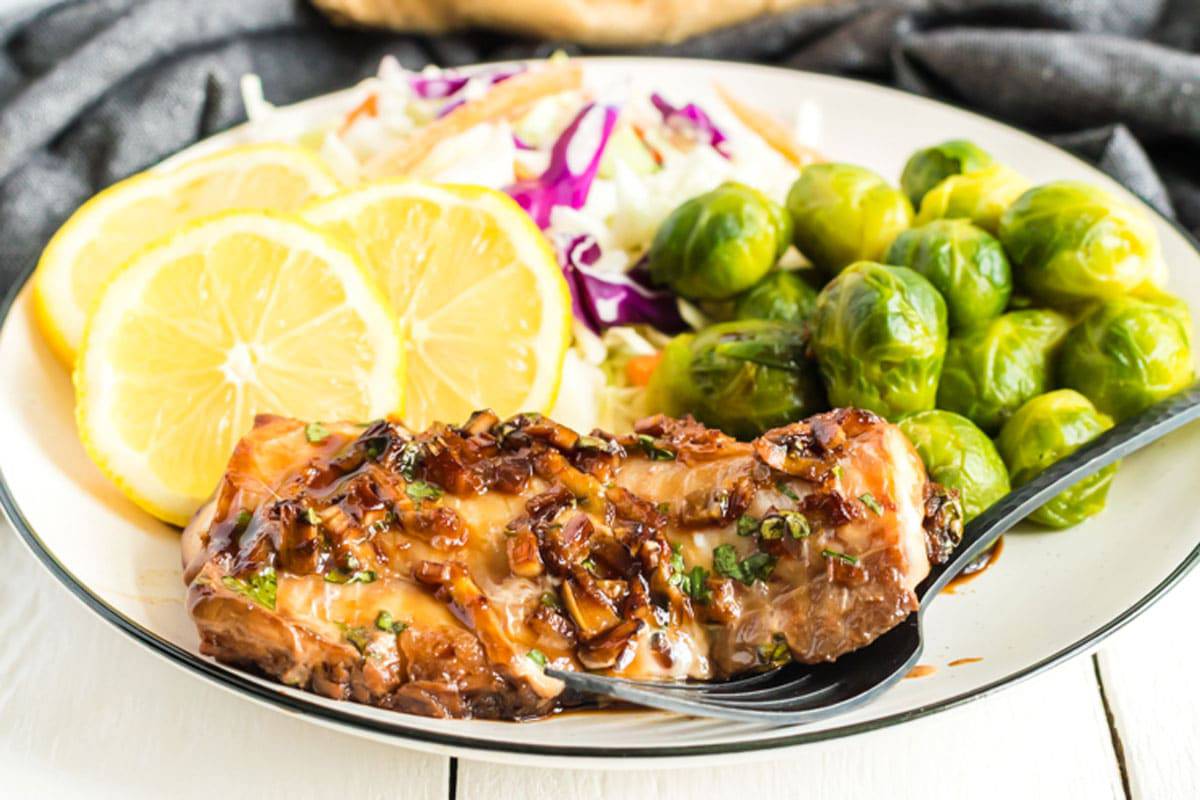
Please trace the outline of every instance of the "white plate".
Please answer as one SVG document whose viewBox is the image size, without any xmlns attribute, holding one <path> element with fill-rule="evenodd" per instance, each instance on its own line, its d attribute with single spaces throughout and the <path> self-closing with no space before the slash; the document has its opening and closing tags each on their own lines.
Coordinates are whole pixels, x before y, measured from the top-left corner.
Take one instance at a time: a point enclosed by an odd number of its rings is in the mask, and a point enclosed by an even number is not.
<svg viewBox="0 0 1200 800">
<path fill-rule="evenodd" d="M 864 709 L 817 725 L 776 729 L 645 712 L 577 713 L 531 723 L 434 720 L 324 699 L 229 669 L 197 654 L 197 635 L 183 608 L 177 531 L 136 510 L 88 461 L 75 435 L 70 380 L 32 326 L 28 289 L 13 292 L 0 312 L 0 502 L 28 545 L 57 578 L 98 614 L 146 647 L 202 678 L 305 719 L 410 747 L 500 761 L 627 766 L 714 757 L 736 758 L 892 725 L 941 710 L 1015 682 L 1092 646 L 1161 595 L 1200 558 L 1200 521 L 1194 513 L 1200 460 L 1200 425 L 1186 429 L 1126 460 L 1113 485 L 1107 511 L 1087 523 L 1063 532 L 1022 531 L 1007 537 L 1002 557 L 985 575 L 935 602 L 925 624 L 927 643 L 923 662 L 937 669 L 930 676 L 908 680 Z M 1025 133 L 952 107 L 865 83 L 772 68 L 712 62 L 622 58 L 588 60 L 588 69 L 602 77 L 637 76 L 639 83 L 682 93 L 718 78 L 750 102 L 791 119 L 803 107 L 829 158 L 866 164 L 894 181 L 912 150 L 953 136 L 971 139 L 1037 182 L 1069 178 L 1088 180 L 1134 200 L 1113 181 L 1081 161 Z M 1154 213 L 1171 273 L 1170 288 L 1200 310 L 1200 253 L 1179 230 Z M 319 117 L 348 99 L 345 93 L 304 103 L 288 113 Z M 204 149 L 246 136 L 236 129 L 198 147 Z M 951 660 L 980 659 L 951 668 Z"/>
</svg>

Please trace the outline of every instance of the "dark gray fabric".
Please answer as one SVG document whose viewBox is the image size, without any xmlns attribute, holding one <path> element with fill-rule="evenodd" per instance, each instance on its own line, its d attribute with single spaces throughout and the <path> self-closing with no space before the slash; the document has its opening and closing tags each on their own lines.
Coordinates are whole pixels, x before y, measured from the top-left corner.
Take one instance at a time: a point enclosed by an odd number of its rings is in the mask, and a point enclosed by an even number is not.
<svg viewBox="0 0 1200 800">
<path fill-rule="evenodd" d="M 287 103 L 349 84 L 371 73 L 386 52 L 413 69 L 431 61 L 447 65 L 548 54 L 559 47 L 578 54 L 581 48 L 480 33 L 435 38 L 335 29 L 299 0 L 74 0 L 0 21 L 0 287 L 28 265 L 57 226 L 85 198 L 106 185 L 242 118 L 237 79 L 248 70 L 260 73 L 272 102 Z M 757 61 L 861 77 L 969 107 L 1040 133 L 1102 168 L 1200 234 L 1200 0 L 858 0 L 755 21 L 647 53 Z"/>
</svg>

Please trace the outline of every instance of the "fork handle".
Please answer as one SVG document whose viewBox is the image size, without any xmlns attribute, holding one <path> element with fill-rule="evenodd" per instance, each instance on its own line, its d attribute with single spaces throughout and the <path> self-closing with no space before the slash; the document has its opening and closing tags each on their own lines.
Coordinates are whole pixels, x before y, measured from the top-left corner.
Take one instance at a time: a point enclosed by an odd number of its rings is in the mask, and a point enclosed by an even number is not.
<svg viewBox="0 0 1200 800">
<path fill-rule="evenodd" d="M 1053 464 L 1034 478 L 996 502 L 967 525 L 962 539 L 951 558 L 943 564 L 935 567 L 917 589 L 922 610 L 955 577 L 970 563 L 985 552 L 1005 532 L 1060 492 L 1129 454 L 1148 445 L 1180 427 L 1200 417 L 1200 382 L 1117 425 L 1063 459 Z"/>
</svg>

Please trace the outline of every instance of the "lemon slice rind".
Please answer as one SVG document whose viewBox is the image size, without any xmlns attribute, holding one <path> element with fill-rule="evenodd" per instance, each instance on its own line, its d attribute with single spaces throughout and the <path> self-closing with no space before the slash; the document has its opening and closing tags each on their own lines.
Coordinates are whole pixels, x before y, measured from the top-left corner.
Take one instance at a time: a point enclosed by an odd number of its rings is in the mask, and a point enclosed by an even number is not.
<svg viewBox="0 0 1200 800">
<path fill-rule="evenodd" d="M 257 167 L 267 165 L 282 166 L 309 185 L 311 192 L 300 199 L 302 203 L 313 197 L 335 191 L 340 185 L 330 169 L 310 150 L 296 145 L 265 143 L 245 145 L 222 150 L 165 168 L 152 169 L 115 183 L 92 197 L 76 210 L 53 236 L 41 255 L 33 280 L 33 308 L 36 321 L 56 355 L 66 364 L 73 365 L 92 302 L 77 302 L 73 270 L 92 267 L 91 263 L 77 263 L 84 248 L 105 238 L 105 225 L 124 210 L 134 207 L 140 201 L 175 197 L 179 188 L 211 174 L 240 171 L 244 174 Z M 244 208 L 260 208 L 262 203 L 232 202 L 212 212 Z M 170 230 L 147 231 L 148 240 L 168 234 Z M 180 221 L 185 224 L 195 217 Z"/>
<path fill-rule="evenodd" d="M 206 250 L 212 243 L 237 235 L 259 236 L 320 260 L 345 294 L 345 304 L 364 321 L 373 349 L 370 375 L 363 385 L 370 398 L 361 419 L 377 418 L 396 412 L 403 404 L 404 349 L 400 331 L 389 304 L 355 253 L 340 241 L 298 218 L 274 212 L 223 212 L 185 225 L 174 233 L 143 248 L 107 280 L 85 329 L 74 377 L 76 393 L 76 422 L 85 450 L 100 469 L 135 504 L 162 520 L 183 526 L 206 497 L 180 494 L 153 470 L 149 451 L 139 450 L 124 439 L 113 422 L 120 397 L 116 389 L 121 376 L 115 369 L 108 353 L 129 310 L 139 308 L 139 299 L 159 270 Z M 188 408 L 163 409 L 174 414 L 171 419 L 186 423 Z M 289 408 L 258 408 L 255 412 L 289 414 Z M 204 483 L 215 488 L 220 475 L 205 476 Z M 182 361 L 180 375 L 188 369 Z M 319 328 L 308 333 L 319 336 Z M 234 443 L 244 431 L 233 436 Z"/>
</svg>

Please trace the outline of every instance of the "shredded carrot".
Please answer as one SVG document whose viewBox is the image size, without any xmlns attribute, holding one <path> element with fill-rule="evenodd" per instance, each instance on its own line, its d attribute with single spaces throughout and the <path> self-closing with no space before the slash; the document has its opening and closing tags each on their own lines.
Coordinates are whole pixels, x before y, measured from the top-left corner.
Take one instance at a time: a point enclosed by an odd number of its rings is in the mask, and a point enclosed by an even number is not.
<svg viewBox="0 0 1200 800">
<path fill-rule="evenodd" d="M 802 167 L 827 160 L 823 155 L 812 149 L 799 144 L 785 126 L 776 119 L 736 98 L 732 93 L 719 84 L 715 84 L 716 91 L 726 105 L 741 122 L 756 133 L 771 147 L 796 167 Z"/>
<path fill-rule="evenodd" d="M 632 386 L 645 386 L 649 384 L 652 375 L 662 358 L 661 352 L 650 355 L 633 356 L 626 364 L 626 377 Z"/>
<path fill-rule="evenodd" d="M 577 63 L 564 62 L 524 72 L 495 85 L 481 97 L 464 103 L 443 117 L 418 130 L 394 147 L 379 154 L 368 163 L 366 172 L 374 176 L 407 174 L 429 155 L 438 143 L 462 133 L 479 124 L 500 120 L 514 120 L 544 97 L 579 88 L 582 84 L 582 69 Z"/>
<path fill-rule="evenodd" d="M 378 116 L 378 97 L 376 93 L 372 92 L 361 102 L 348 112 L 339 130 L 339 133 L 345 133 L 353 124 L 357 119 L 364 115 L 374 117 Z"/>
<path fill-rule="evenodd" d="M 635 134 L 643 145 L 650 153 L 656 165 L 661 166 L 664 160 L 662 154 L 648 142 L 645 132 L 641 126 L 634 124 L 632 127 Z"/>
</svg>

